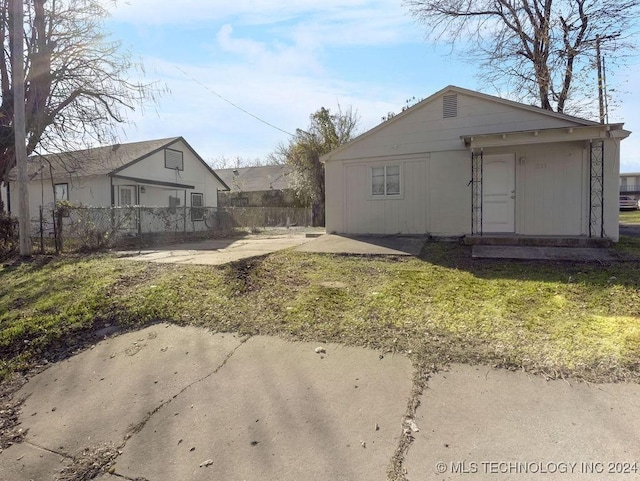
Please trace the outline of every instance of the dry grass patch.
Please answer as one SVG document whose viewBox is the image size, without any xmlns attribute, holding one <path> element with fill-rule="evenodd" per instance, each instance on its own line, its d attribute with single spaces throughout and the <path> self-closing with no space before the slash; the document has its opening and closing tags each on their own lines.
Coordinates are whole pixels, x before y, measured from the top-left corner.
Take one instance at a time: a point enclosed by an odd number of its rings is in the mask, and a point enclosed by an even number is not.
<svg viewBox="0 0 640 481">
<path fill-rule="evenodd" d="M 593 381 L 639 379 L 640 365 L 640 261 L 619 262 L 608 265 L 559 262 L 515 262 L 471 259 L 468 247 L 452 244 L 428 243 L 420 258 L 316 255 L 287 251 L 223 266 L 196 266 L 140 263 L 106 256 L 55 259 L 49 262 L 14 265 L 0 268 L 0 281 L 5 287 L 0 296 L 0 377 L 31 368 L 44 360 L 54 361 L 93 341 L 92 331 L 109 323 L 127 330 L 158 321 L 200 325 L 216 331 L 276 335 L 293 339 L 338 342 L 396 352 L 410 352 L 416 362 L 427 365 L 461 361 L 543 372 L 551 376 L 575 376 Z"/>
</svg>

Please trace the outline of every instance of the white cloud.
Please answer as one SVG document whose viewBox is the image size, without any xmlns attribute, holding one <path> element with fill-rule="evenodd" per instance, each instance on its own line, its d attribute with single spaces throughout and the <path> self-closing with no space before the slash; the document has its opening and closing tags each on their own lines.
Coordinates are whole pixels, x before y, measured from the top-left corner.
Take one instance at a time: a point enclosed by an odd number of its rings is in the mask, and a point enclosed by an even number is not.
<svg viewBox="0 0 640 481">
<path fill-rule="evenodd" d="M 216 23 L 249 26 L 273 26 L 273 33 L 281 37 L 289 37 L 289 30 L 293 30 L 292 36 L 300 40 L 311 37 L 328 44 L 345 43 L 361 45 L 376 45 L 406 40 L 408 31 L 415 27 L 407 11 L 398 0 L 325 0 L 321 2 L 314 0 L 279 1 L 247 0 L 238 0 L 231 2 L 218 2 L 214 4 L 209 0 L 182 0 L 178 2 L 159 2 L 155 0 L 130 0 L 118 3 L 116 8 L 107 8 L 112 14 L 112 19 L 118 22 L 128 23 L 139 27 L 148 26 L 162 27 L 208 25 Z"/>
<path fill-rule="evenodd" d="M 288 45 L 281 42 L 275 41 L 271 45 L 248 38 L 233 37 L 233 27 L 227 23 L 221 27 L 216 36 L 217 43 L 215 47 L 208 48 L 218 48 L 223 51 L 236 54 L 242 58 L 237 61 L 243 60 L 257 66 L 262 70 L 277 72 L 305 72 L 318 75 L 324 69 L 316 59 L 316 53 L 310 47 L 295 45 Z"/>
<path fill-rule="evenodd" d="M 179 65 L 157 59 L 145 59 L 168 84 L 172 94 L 161 99 L 157 107 L 157 114 L 150 109 L 143 113 L 134 113 L 131 118 L 138 126 L 127 131 L 127 141 L 183 135 L 205 159 L 240 156 L 247 159 L 264 158 L 275 149 L 278 143 L 288 141 L 288 135 L 265 124 L 223 100 L 218 95 L 230 100 L 239 107 L 287 132 L 294 133 L 296 128 L 307 128 L 309 121 L 309 115 L 323 106 L 335 111 L 339 103 L 342 108 L 351 107 L 359 113 L 363 132 L 379 123 L 381 117 L 390 110 L 397 110 L 409 93 L 400 91 L 391 92 L 372 84 L 348 82 L 326 76 L 318 77 L 256 69 L 254 64 L 236 64 L 203 66 Z"/>
<path fill-rule="evenodd" d="M 331 11 L 338 12 L 366 6 L 372 7 L 378 10 L 395 8 L 401 8 L 399 2 L 392 0 L 325 0 L 321 2 L 314 0 L 241 0 L 229 1 L 193 0 L 169 1 L 147 0 L 134 0 L 118 1 L 114 8 L 111 1 L 105 1 L 105 7 L 111 11 L 115 19 L 140 24 L 168 24 L 202 22 L 214 21 L 233 17 L 244 23 L 254 23 L 259 24 L 268 23 L 302 15 Z"/>
</svg>

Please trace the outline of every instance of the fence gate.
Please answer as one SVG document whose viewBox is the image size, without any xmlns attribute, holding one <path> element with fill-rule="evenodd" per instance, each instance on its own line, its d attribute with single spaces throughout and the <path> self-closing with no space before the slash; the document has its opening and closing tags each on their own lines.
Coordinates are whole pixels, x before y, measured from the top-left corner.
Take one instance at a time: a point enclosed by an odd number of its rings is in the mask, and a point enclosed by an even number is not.
<svg viewBox="0 0 640 481">
<path fill-rule="evenodd" d="M 472 177 L 470 182 L 472 189 L 472 218 L 471 235 L 483 235 L 482 225 L 483 227 L 483 208 L 482 204 L 483 194 L 483 185 L 482 181 L 483 171 L 483 151 L 472 151 Z"/>
<path fill-rule="evenodd" d="M 590 196 L 589 237 L 598 237 L 605 238 L 604 223 L 604 141 L 600 140 L 594 141 L 590 141 Z"/>
</svg>

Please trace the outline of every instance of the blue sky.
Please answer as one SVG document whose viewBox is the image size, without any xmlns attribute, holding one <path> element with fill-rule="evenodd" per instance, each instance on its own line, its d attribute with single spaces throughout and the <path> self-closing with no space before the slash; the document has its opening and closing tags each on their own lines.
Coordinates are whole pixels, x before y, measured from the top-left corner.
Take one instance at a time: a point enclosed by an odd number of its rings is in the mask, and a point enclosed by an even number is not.
<svg viewBox="0 0 640 481">
<path fill-rule="evenodd" d="M 409 98 L 424 98 L 450 84 L 496 95 L 478 82 L 473 64 L 446 55 L 449 49 L 425 43 L 423 29 L 414 22 L 400 0 L 243 0 L 225 1 L 199 0 L 129 0 L 111 8 L 112 16 L 106 26 L 145 67 L 147 81 L 158 81 L 170 89 L 156 104 L 129 116 L 134 125 L 123 128 L 123 141 L 133 141 L 182 135 L 208 162 L 221 157 L 264 160 L 282 142 L 287 142 L 288 135 L 262 123 L 221 99 L 217 94 L 288 133 L 308 126 L 310 114 L 323 106 L 331 109 L 352 107 L 360 116 L 360 132 L 373 128 L 390 110 L 397 113 Z M 624 88 L 620 100 L 622 106 L 610 115 L 610 122 L 625 121 L 625 128 L 637 133 L 622 143 L 621 172 L 640 172 L 640 60 L 635 59 L 630 69 L 616 73 Z"/>
</svg>

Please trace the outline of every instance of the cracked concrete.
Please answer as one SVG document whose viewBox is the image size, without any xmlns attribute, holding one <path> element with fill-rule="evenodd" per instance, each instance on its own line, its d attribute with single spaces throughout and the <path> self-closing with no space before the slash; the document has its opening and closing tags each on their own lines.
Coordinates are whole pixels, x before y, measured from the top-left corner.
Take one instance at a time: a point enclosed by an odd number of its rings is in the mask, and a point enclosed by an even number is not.
<svg viewBox="0 0 640 481">
<path fill-rule="evenodd" d="M 420 430 L 412 434 L 415 438 L 404 462 L 407 480 L 436 479 L 440 480 L 461 479 L 480 481 L 521 479 L 527 481 L 537 479 L 552 480 L 591 479 L 630 480 L 640 477 L 640 384 L 592 384 L 562 380 L 547 381 L 543 377 L 479 366 L 453 365 L 450 369 L 431 376 L 420 399 L 416 422 Z"/>
<path fill-rule="evenodd" d="M 27 397 L 20 418 L 23 428 L 28 430 L 25 444 L 11 446 L 0 455 L 0 479 L 15 481 L 54 479 L 82 448 L 111 442 L 122 451 L 115 461 L 113 475 L 101 474 L 101 479 L 145 479 L 152 481 L 183 479 L 367 479 L 385 479 L 385 473 L 401 436 L 401 425 L 411 387 L 412 364 L 403 356 L 378 358 L 378 352 L 327 344 L 325 353 L 315 353 L 315 344 L 286 342 L 279 339 L 262 337 L 239 339 L 231 335 L 212 335 L 203 329 L 158 325 L 136 332 L 112 338 L 35 376 L 17 395 Z M 15 463 L 22 456 L 40 456 L 34 444 L 61 454 L 43 451 L 42 461 L 27 467 Z"/>
<path fill-rule="evenodd" d="M 113 446 L 103 464 L 107 469 L 96 477 L 102 481 L 247 480 L 443 480 L 558 479 L 635 479 L 640 472 L 640 386 L 636 384 L 593 384 L 549 380 L 519 372 L 508 372 L 485 367 L 456 365 L 427 378 L 403 356 L 381 356 L 375 351 L 330 344 L 317 353 L 316 344 L 287 342 L 269 337 L 238 338 L 232 335 L 213 334 L 197 328 L 161 324 L 99 342 L 96 346 L 35 376 L 16 395 L 26 397 L 20 416 L 21 427 L 27 431 L 25 441 L 0 452 L 0 481 L 54 480 L 73 471 L 72 463 L 92 462 L 91 452 L 99 453 L 102 445 Z M 611 464 L 630 471 L 610 473 Z M 525 474 L 504 469 L 538 469 Z M 88 447 L 92 449 L 85 458 L 78 454 Z M 596 470 L 587 477 L 586 469 Z"/>
</svg>

